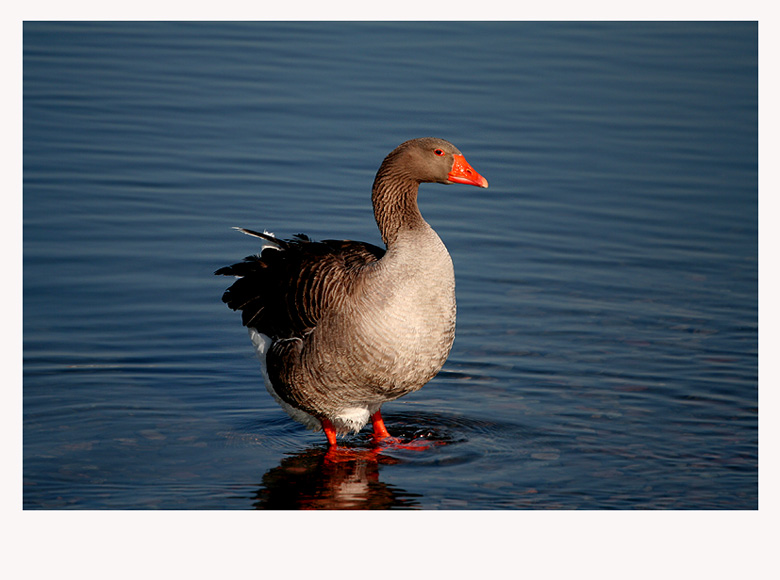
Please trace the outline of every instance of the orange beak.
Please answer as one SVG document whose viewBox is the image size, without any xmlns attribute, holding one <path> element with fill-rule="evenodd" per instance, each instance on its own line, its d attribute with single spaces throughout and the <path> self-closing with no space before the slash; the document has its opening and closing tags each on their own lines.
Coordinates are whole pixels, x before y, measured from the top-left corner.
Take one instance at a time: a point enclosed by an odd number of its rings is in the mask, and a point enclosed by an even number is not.
<svg viewBox="0 0 780 580">
<path fill-rule="evenodd" d="M 474 170 L 462 155 L 455 154 L 453 166 L 448 176 L 450 182 L 472 185 L 484 188 L 488 188 L 488 183 L 486 179 Z"/>
</svg>

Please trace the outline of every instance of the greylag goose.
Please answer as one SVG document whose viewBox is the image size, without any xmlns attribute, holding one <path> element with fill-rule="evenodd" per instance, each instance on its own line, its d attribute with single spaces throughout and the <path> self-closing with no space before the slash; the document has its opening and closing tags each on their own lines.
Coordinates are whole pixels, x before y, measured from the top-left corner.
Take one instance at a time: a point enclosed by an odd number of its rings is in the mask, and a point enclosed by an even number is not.
<svg viewBox="0 0 780 580">
<path fill-rule="evenodd" d="M 389 437 L 380 410 L 382 404 L 417 390 L 439 373 L 453 345 L 456 315 L 455 282 L 451 257 L 439 237 L 420 214 L 417 199 L 420 182 L 458 183 L 487 188 L 488 181 L 473 169 L 454 145 L 438 137 L 405 141 L 386 157 L 377 172 L 372 191 L 373 212 L 386 249 L 364 242 L 329 240 L 316 242 L 301 234 L 285 241 L 270 234 L 235 228 L 263 240 L 262 252 L 214 273 L 238 278 L 221 298 L 232 310 L 239 310 L 262 366 L 267 390 L 292 418 L 315 430 L 323 429 L 331 449 L 337 448 L 336 435 L 358 431 L 371 419 L 376 440 Z"/>
</svg>

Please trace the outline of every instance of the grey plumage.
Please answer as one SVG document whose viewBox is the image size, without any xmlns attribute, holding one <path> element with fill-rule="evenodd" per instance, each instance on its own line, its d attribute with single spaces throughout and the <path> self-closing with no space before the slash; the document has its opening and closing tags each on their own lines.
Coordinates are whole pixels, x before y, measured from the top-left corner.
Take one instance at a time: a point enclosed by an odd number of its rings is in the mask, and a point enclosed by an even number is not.
<svg viewBox="0 0 780 580">
<path fill-rule="evenodd" d="M 253 341 L 265 364 L 269 391 L 293 417 L 315 428 L 324 420 L 330 421 L 338 432 L 359 431 L 383 403 L 419 389 L 441 369 L 452 347 L 455 327 L 455 282 L 451 259 L 442 241 L 420 214 L 416 200 L 420 182 L 465 183 L 487 187 L 487 182 L 479 174 L 455 175 L 455 157 L 461 153 L 445 140 L 426 138 L 406 142 L 388 155 L 377 173 L 372 196 L 376 220 L 387 249 L 361 242 L 330 240 L 316 242 L 301 234 L 285 241 L 268 234 L 238 228 L 269 243 L 261 252 L 236 264 L 219 269 L 215 274 L 240 277 L 221 298 L 231 308 L 242 312 L 242 323 L 250 329 Z"/>
</svg>

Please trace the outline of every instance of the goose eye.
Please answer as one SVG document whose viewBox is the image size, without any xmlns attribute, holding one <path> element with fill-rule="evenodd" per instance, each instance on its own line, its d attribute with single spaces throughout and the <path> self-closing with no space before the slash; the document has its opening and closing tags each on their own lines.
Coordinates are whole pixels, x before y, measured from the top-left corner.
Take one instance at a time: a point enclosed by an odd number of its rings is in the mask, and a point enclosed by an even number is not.
<svg viewBox="0 0 780 580">
<path fill-rule="evenodd" d="M 441 149 L 436 149 L 435 151 L 434 149 L 434 154 L 438 156 L 444 156 L 444 151 Z"/>
</svg>

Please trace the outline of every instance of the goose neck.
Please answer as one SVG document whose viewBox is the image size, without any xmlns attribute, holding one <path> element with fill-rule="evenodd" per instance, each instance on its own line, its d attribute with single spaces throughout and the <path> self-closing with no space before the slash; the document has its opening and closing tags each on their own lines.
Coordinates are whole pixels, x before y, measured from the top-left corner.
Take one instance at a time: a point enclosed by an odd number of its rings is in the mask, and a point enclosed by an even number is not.
<svg viewBox="0 0 780 580">
<path fill-rule="evenodd" d="M 417 199 L 419 183 L 401 173 L 392 173 L 384 172 L 380 170 L 373 185 L 372 199 L 375 218 L 384 243 L 389 248 L 393 245 L 402 231 L 424 229 L 427 225 L 419 210 Z"/>
</svg>

